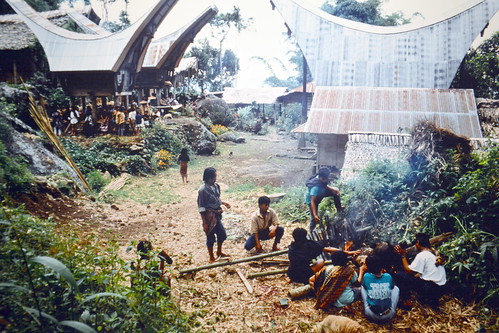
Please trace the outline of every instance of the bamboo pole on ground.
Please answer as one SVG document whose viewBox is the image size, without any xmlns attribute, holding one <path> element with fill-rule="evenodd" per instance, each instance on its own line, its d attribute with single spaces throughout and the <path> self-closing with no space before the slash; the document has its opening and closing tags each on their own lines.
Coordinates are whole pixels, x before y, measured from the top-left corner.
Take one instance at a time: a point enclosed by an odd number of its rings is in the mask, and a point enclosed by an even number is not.
<svg viewBox="0 0 499 333">
<path fill-rule="evenodd" d="M 287 269 L 286 267 L 285 269 L 281 269 L 268 271 L 263 272 L 253 273 L 248 274 L 247 278 L 253 278 L 279 274 L 286 273 Z"/>
<path fill-rule="evenodd" d="M 193 272 L 201 270 L 207 269 L 224 266 L 237 264 L 239 263 L 251 261 L 260 259 L 268 257 L 275 256 L 287 253 L 288 251 L 289 250 L 285 249 L 283 250 L 267 253 L 262 254 L 250 257 L 237 259 L 230 261 L 218 262 L 206 265 L 196 267 L 188 269 L 181 270 L 179 271 L 180 275 Z"/>
</svg>

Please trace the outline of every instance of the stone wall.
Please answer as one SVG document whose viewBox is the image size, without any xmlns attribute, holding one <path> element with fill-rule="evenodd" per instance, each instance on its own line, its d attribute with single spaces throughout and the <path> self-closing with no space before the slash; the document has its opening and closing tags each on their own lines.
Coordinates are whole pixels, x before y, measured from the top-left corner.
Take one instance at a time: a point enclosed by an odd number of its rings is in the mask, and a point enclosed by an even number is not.
<svg viewBox="0 0 499 333">
<path fill-rule="evenodd" d="M 351 132 L 346 146 L 345 161 L 341 173 L 341 179 L 346 180 L 352 178 L 355 174 L 366 166 L 369 162 L 377 159 L 394 161 L 402 159 L 408 154 L 410 142 L 410 135 L 405 134 L 381 133 Z"/>
<path fill-rule="evenodd" d="M 377 160 L 383 160 L 396 161 L 405 160 L 409 152 L 411 141 L 411 136 L 407 134 L 379 133 L 359 132 L 351 132 L 348 136 L 348 141 L 346 145 L 345 159 L 343 167 L 341 171 L 341 180 L 349 180 L 358 172 L 366 166 L 370 161 Z M 499 139 L 470 138 L 470 142 L 474 150 L 478 151 L 486 149 L 491 143 L 499 144 Z"/>
</svg>

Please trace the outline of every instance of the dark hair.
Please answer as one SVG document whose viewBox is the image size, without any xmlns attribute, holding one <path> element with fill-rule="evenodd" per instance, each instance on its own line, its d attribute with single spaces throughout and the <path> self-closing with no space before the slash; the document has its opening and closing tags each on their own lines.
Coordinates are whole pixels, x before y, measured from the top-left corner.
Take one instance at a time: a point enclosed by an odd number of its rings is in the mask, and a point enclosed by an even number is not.
<svg viewBox="0 0 499 333">
<path fill-rule="evenodd" d="M 188 152 L 187 148 L 182 148 L 181 152 L 179 152 L 183 155 L 187 155 L 188 153 Z"/>
<path fill-rule="evenodd" d="M 216 169 L 212 167 L 209 167 L 205 169 L 203 173 L 203 181 L 205 182 L 215 177 L 216 173 Z"/>
<path fill-rule="evenodd" d="M 301 243 L 305 241 L 307 237 L 307 230 L 303 228 L 297 228 L 293 230 L 292 234 L 293 238 L 297 243 Z"/>
<path fill-rule="evenodd" d="M 150 241 L 146 240 L 140 240 L 138 244 L 137 245 L 137 251 L 140 256 L 140 259 L 149 259 L 149 253 L 152 249 L 152 245 Z"/>
<path fill-rule="evenodd" d="M 366 258 L 366 263 L 369 272 L 375 274 L 379 274 L 381 271 L 383 267 L 382 260 L 381 262 L 381 258 L 377 257 L 379 256 L 371 255 Z"/>
<path fill-rule="evenodd" d="M 319 170 L 318 175 L 321 178 L 326 178 L 328 179 L 330 175 L 331 172 L 329 168 L 325 167 Z"/>
<path fill-rule="evenodd" d="M 336 251 L 331 254 L 331 260 L 333 265 L 338 266 L 344 266 L 346 265 L 348 261 L 348 257 L 346 253 L 343 251 Z"/>
<path fill-rule="evenodd" d="M 416 236 L 416 241 L 419 241 L 420 246 L 424 247 L 429 248 L 431 247 L 430 240 L 430 238 L 428 234 L 422 233 L 417 233 Z"/>
<path fill-rule="evenodd" d="M 269 197 L 265 196 L 260 196 L 262 197 L 259 197 L 258 201 L 258 205 L 260 205 L 264 204 L 269 205 L 271 201 Z"/>
</svg>

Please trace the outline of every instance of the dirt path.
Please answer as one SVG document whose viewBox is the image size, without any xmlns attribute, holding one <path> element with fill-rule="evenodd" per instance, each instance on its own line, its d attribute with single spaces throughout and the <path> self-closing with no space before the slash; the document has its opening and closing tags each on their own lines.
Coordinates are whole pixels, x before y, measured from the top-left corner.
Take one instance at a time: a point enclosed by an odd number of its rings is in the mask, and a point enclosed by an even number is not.
<svg viewBox="0 0 499 333">
<path fill-rule="evenodd" d="M 308 332 L 313 325 L 321 321 L 328 313 L 313 310 L 314 300 L 307 299 L 291 302 L 287 309 L 280 308 L 279 299 L 288 298 L 288 291 L 300 285 L 287 283 L 283 274 L 249 280 L 255 292 L 249 294 L 236 272 L 237 268 L 244 274 L 276 269 L 280 267 L 263 267 L 257 263 L 245 263 L 200 271 L 188 278 L 179 276 L 179 270 L 207 264 L 208 258 L 205 243 L 205 238 L 196 204 L 197 190 L 202 183 L 202 171 L 209 166 L 217 168 L 223 199 L 231 203 L 232 208 L 224 213 L 223 222 L 230 238 L 224 243 L 224 252 L 228 253 L 235 259 L 250 256 L 243 248 L 248 226 L 248 218 L 255 208 L 258 196 L 264 194 L 263 186 L 301 186 L 311 172 L 312 161 L 295 157 L 306 157 L 306 153 L 300 153 L 297 148 L 297 140 L 272 133 L 265 137 L 244 134 L 248 143 L 238 145 L 225 143 L 219 145 L 220 155 L 209 157 L 194 157 L 189 168 L 189 183 L 183 185 L 177 168 L 168 170 L 156 176 L 136 178 L 124 188 L 124 192 L 133 192 L 136 199 L 121 199 L 112 205 L 81 200 L 76 207 L 66 209 L 68 216 L 88 232 L 95 232 L 105 237 L 116 237 L 122 243 L 121 254 L 126 259 L 135 258 L 135 252 L 126 253 L 125 249 L 131 241 L 145 238 L 150 239 L 155 247 L 165 249 L 175 261 L 170 270 L 174 278 L 172 285 L 173 296 L 183 311 L 195 315 L 200 324 L 192 331 L 207 332 Z M 479 326 L 477 312 L 453 299 L 448 299 L 439 313 L 418 306 L 410 311 L 398 309 L 396 317 L 389 325 L 381 326 L 370 323 L 364 319 L 360 302 L 354 303 L 355 314 L 336 309 L 331 314 L 347 316 L 356 320 L 364 326 L 367 332 L 474 332 Z M 307 225 L 304 220 L 302 224 L 284 225 L 286 229 L 281 247 L 286 248 L 291 241 L 291 232 L 295 227 Z M 268 241 L 263 247 L 270 251 L 271 245 Z"/>
</svg>

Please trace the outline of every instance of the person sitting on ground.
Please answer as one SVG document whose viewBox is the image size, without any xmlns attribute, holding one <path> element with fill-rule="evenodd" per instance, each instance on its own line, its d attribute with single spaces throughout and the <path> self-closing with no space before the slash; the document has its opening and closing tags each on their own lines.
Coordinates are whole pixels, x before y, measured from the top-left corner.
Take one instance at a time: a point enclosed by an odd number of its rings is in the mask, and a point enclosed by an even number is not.
<svg viewBox="0 0 499 333">
<path fill-rule="evenodd" d="M 338 251 L 331 254 L 331 260 L 333 265 L 324 266 L 320 271 L 316 273 L 310 278 L 309 282 L 316 296 L 316 300 L 315 309 L 325 309 L 332 306 L 337 307 L 345 307 L 350 310 L 348 306 L 356 300 L 360 298 L 360 289 L 353 284 L 359 283 L 357 273 L 354 266 L 350 263 L 347 254 L 343 251 Z"/>
<path fill-rule="evenodd" d="M 412 263 L 409 265 L 406 255 L 406 250 L 399 245 L 395 246 L 395 250 L 402 258 L 402 264 L 404 271 L 397 272 L 395 276 L 396 283 L 400 288 L 400 292 L 401 298 L 407 301 L 411 290 L 418 293 L 424 303 L 434 307 L 438 306 L 439 298 L 443 295 L 446 282 L 446 273 L 445 269 L 437 260 L 436 252 L 431 247 L 429 234 L 421 233 L 416 234 L 416 246 L 418 253 Z M 406 301 L 405 305 L 409 305 Z"/>
<path fill-rule="evenodd" d="M 317 174 L 313 176 L 306 182 L 307 190 L 305 198 L 305 203 L 308 205 L 310 214 L 310 224 L 309 228 L 311 233 L 315 228 L 320 219 L 318 215 L 318 207 L 323 198 L 328 197 L 333 197 L 334 204 L 337 211 L 340 212 L 345 209 L 341 205 L 340 191 L 339 190 L 328 186 L 329 182 L 329 177 L 331 172 L 329 168 L 321 168 Z"/>
<path fill-rule="evenodd" d="M 287 275 L 290 281 L 298 283 L 308 284 L 311 277 L 323 267 L 325 263 L 323 259 L 314 260 L 324 252 L 331 253 L 342 250 L 333 247 L 325 246 L 323 242 L 311 240 L 307 239 L 307 230 L 303 228 L 296 228 L 292 234 L 294 241 L 290 244 L 288 252 L 289 264 L 287 271 Z M 354 255 L 360 253 L 360 251 L 345 251 L 349 255 Z"/>
<path fill-rule="evenodd" d="M 284 233 L 284 228 L 280 226 L 277 216 L 274 210 L 270 208 L 270 198 L 266 196 L 261 196 L 258 200 L 259 209 L 252 215 L 250 227 L 250 236 L 246 241 L 244 248 L 248 251 L 256 247 L 257 254 L 263 252 L 263 249 L 260 240 L 268 240 L 274 237 L 274 243 L 271 251 L 279 251 L 278 245 Z"/>
<path fill-rule="evenodd" d="M 132 262 L 132 269 L 138 272 L 142 272 L 144 277 L 145 275 L 147 281 L 151 281 L 154 285 L 157 280 L 163 281 L 170 289 L 171 285 L 171 278 L 166 268 L 165 263 L 170 264 L 174 262 L 164 249 L 157 254 L 160 260 L 159 267 L 155 268 L 148 267 L 148 262 L 152 256 L 153 247 L 150 241 L 146 240 L 140 240 L 137 245 L 137 253 L 139 254 L 140 258 L 136 265 Z M 132 279 L 132 285 L 134 285 L 137 279 Z"/>
<path fill-rule="evenodd" d="M 375 255 L 371 255 L 366 258 L 365 263 L 360 267 L 359 280 L 361 280 L 361 294 L 364 305 L 364 312 L 367 318 L 376 322 L 384 322 L 388 321 L 394 317 L 399 297 L 399 288 L 395 286 L 392 276 L 384 271 L 382 259 Z"/>
</svg>

